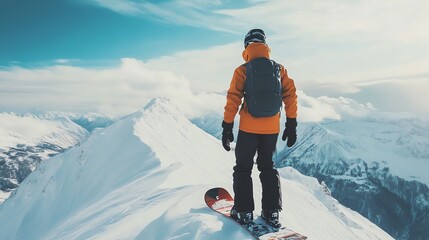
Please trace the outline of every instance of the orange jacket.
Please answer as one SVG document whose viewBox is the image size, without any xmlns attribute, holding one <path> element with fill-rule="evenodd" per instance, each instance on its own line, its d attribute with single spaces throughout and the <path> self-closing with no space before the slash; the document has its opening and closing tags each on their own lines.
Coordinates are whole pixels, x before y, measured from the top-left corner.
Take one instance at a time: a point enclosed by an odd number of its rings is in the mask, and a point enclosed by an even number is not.
<svg viewBox="0 0 429 240">
<path fill-rule="evenodd" d="M 257 118 L 250 115 L 246 105 L 242 100 L 244 95 L 244 88 L 246 76 L 246 66 L 240 66 L 235 69 L 233 77 L 227 95 L 227 100 L 224 113 L 224 121 L 228 123 L 232 123 L 238 110 L 240 105 L 242 105 L 239 113 L 240 115 L 240 120 L 239 129 L 246 132 L 261 134 L 274 134 L 280 132 L 280 112 L 274 116 Z M 293 80 L 289 78 L 286 69 L 281 65 L 282 100 L 285 105 L 286 116 L 290 118 L 297 118 L 297 98 L 295 85 Z M 253 59 L 261 57 L 269 58 L 270 54 L 270 49 L 265 43 L 252 43 L 242 52 L 243 59 L 247 62 Z"/>
</svg>

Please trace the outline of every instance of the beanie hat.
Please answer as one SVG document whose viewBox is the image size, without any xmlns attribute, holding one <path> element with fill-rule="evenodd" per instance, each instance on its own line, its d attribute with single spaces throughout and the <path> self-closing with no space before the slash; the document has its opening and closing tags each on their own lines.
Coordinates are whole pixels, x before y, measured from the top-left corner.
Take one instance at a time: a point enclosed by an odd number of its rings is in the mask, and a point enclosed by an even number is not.
<svg viewBox="0 0 429 240">
<path fill-rule="evenodd" d="M 250 43 L 255 42 L 266 43 L 265 40 L 265 34 L 263 30 L 261 29 L 253 29 L 249 31 L 245 37 L 244 42 L 244 47 L 246 48 Z"/>
</svg>

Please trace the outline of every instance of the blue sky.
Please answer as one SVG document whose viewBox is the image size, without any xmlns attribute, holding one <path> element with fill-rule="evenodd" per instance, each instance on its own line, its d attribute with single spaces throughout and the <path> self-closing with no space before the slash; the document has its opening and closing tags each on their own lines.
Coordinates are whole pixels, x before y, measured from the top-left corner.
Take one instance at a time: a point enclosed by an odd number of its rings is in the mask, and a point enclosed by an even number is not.
<svg viewBox="0 0 429 240">
<path fill-rule="evenodd" d="M 216 44 L 226 44 L 238 36 L 234 34 L 214 31 L 207 29 L 174 24 L 149 15 L 140 16 L 133 14 L 118 12 L 91 1 L 67 0 L 54 1 L 50 0 L 35 1 L 31 0 L 16 1 L 4 0 L 0 4 L 0 53 L 0 66 L 20 65 L 25 66 L 47 65 L 57 59 L 79 59 L 89 65 L 93 62 L 119 59 L 125 56 L 146 59 L 169 54 L 179 51 L 205 47 Z"/>
<path fill-rule="evenodd" d="M 273 59 L 285 65 L 300 91 L 300 117 L 307 120 L 338 119 L 346 114 L 356 116 L 367 115 L 373 112 L 406 112 L 406 115 L 429 116 L 426 104 L 429 100 L 429 31 L 427 27 L 429 2 L 425 0 L 359 0 L 353 1 L 331 0 L 320 1 L 250 0 L 237 1 L 227 0 L 175 0 L 153 1 L 131 0 L 99 0 L 23 1 L 1 0 L 0 5 L 0 111 L 24 111 L 35 107 L 46 110 L 79 111 L 95 111 L 117 115 L 127 114 L 141 107 L 153 97 L 164 96 L 176 99 L 189 109 L 222 113 L 224 96 L 211 93 L 226 93 L 234 68 L 243 63 L 241 56 L 244 35 L 252 28 L 263 28 L 267 35 L 267 44 L 271 47 Z"/>
</svg>

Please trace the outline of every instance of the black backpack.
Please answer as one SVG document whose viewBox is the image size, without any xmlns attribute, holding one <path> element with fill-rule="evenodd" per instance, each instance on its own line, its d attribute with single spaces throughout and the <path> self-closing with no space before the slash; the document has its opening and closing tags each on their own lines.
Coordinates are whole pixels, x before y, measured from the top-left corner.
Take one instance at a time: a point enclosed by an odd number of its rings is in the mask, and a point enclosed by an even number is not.
<svg viewBox="0 0 429 240">
<path fill-rule="evenodd" d="M 250 114 L 254 117 L 268 117 L 273 116 L 279 112 L 282 106 L 282 91 L 280 71 L 280 65 L 274 61 L 266 58 L 256 58 L 243 65 L 246 66 L 246 76 L 244 90 L 244 99 Z"/>
</svg>

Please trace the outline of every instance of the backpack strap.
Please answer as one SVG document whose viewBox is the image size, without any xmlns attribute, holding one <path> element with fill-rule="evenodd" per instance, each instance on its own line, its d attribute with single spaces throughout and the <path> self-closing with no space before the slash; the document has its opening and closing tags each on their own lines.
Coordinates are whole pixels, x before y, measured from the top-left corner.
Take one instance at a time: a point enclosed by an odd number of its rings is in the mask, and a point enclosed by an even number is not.
<svg viewBox="0 0 429 240">
<path fill-rule="evenodd" d="M 280 83 L 280 95 L 282 95 L 282 87 L 281 70 L 281 65 L 274 61 L 275 60 L 269 60 L 271 61 L 273 65 L 274 71 L 276 77 Z M 282 111 L 282 106 L 280 109 L 280 115 Z"/>
<path fill-rule="evenodd" d="M 275 73 L 277 78 L 281 80 L 281 69 L 280 64 L 279 64 L 273 60 L 270 60 L 273 66 L 273 69 Z"/>
</svg>

